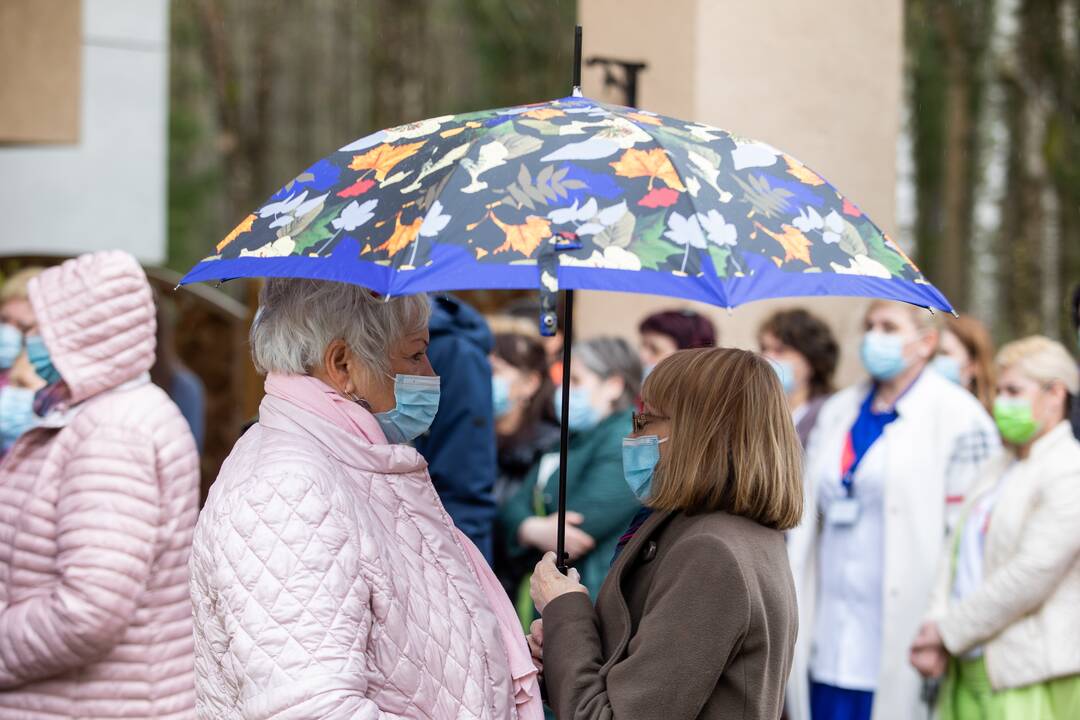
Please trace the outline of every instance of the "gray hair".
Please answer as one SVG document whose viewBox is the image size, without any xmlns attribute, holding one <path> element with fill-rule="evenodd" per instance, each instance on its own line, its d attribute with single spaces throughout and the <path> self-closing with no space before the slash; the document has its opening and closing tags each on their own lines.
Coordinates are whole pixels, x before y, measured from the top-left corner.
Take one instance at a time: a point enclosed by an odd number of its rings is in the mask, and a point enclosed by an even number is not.
<svg viewBox="0 0 1080 720">
<path fill-rule="evenodd" d="M 626 341 L 620 338 L 608 337 L 600 337 L 574 344 L 573 353 L 588 369 L 602 378 L 619 377 L 624 380 L 624 392 L 616 402 L 614 408 L 617 413 L 632 406 L 640 390 L 643 372 L 639 357 Z"/>
<path fill-rule="evenodd" d="M 260 292 L 259 307 L 249 332 L 252 356 L 257 372 L 264 373 L 307 374 L 321 363 L 326 348 L 333 340 L 340 339 L 372 370 L 390 374 L 390 350 L 407 335 L 427 327 L 431 306 L 426 295 L 406 296 L 385 300 L 364 287 L 340 282 L 294 278 L 270 278 Z"/>
</svg>

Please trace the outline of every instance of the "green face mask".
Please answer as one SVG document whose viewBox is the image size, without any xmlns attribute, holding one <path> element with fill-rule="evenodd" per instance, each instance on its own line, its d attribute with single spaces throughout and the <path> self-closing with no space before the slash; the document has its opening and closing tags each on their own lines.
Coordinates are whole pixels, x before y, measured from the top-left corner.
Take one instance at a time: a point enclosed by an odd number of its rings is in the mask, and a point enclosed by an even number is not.
<svg viewBox="0 0 1080 720">
<path fill-rule="evenodd" d="M 1007 442 L 1014 445 L 1024 445 L 1039 431 L 1039 424 L 1033 417 L 1031 403 L 1027 399 L 1000 397 L 994 402 L 993 413 L 996 424 L 1003 439 Z"/>
</svg>

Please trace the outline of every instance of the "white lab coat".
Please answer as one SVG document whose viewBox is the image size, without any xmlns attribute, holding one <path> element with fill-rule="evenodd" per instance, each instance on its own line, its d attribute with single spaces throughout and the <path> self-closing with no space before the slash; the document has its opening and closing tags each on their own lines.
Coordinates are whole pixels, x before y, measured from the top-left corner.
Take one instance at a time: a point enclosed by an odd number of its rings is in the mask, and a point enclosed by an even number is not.
<svg viewBox="0 0 1080 720">
<path fill-rule="evenodd" d="M 992 419 L 970 393 L 934 372 L 924 371 L 897 404 L 898 419 L 887 426 L 878 442 L 886 452 L 888 472 L 884 488 L 883 627 L 866 632 L 880 632 L 881 670 L 875 694 L 873 720 L 916 720 L 928 716 L 926 705 L 920 700 L 921 678 L 908 662 L 908 652 L 927 606 L 947 534 L 969 490 L 977 480 L 980 464 L 1000 451 L 1000 441 Z M 839 483 L 841 456 L 847 435 L 871 386 L 867 381 L 839 392 L 824 405 L 810 439 L 806 456 L 806 499 L 803 523 L 789 533 L 788 546 L 800 607 L 800 630 L 786 704 L 791 720 L 809 720 L 809 663 L 816 615 L 818 540 L 821 520 L 817 489 L 825 483 Z"/>
</svg>

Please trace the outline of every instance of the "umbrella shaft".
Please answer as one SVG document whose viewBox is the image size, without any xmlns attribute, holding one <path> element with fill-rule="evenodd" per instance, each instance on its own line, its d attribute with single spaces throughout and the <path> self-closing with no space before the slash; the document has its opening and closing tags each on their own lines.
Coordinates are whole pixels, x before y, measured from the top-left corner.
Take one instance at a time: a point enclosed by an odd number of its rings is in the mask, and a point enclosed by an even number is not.
<svg viewBox="0 0 1080 720">
<path fill-rule="evenodd" d="M 567 571 L 565 546 L 566 506 L 567 484 L 567 458 L 569 439 L 569 425 L 570 371 L 572 354 L 574 292 L 568 289 L 565 293 L 563 327 L 562 393 L 561 431 L 558 497 L 557 562 L 557 568 L 565 574 Z"/>
</svg>

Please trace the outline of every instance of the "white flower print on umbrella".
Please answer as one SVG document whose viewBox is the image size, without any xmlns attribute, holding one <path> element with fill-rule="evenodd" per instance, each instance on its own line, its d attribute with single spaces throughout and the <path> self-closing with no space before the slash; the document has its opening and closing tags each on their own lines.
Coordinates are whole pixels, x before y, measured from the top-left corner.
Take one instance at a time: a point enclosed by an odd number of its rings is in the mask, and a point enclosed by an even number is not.
<svg viewBox="0 0 1080 720">
<path fill-rule="evenodd" d="M 815 231 L 820 233 L 824 242 L 834 244 L 840 242 L 845 226 L 843 218 L 834 210 L 823 218 L 813 207 L 807 207 L 799 211 L 799 217 L 795 218 L 792 223 L 795 227 L 804 233 Z"/>
<path fill-rule="evenodd" d="M 335 231 L 312 255 L 318 255 L 324 250 L 343 232 L 351 232 L 370 221 L 374 216 L 374 211 L 378 204 L 378 199 L 372 199 L 361 204 L 357 201 L 353 201 L 344 207 L 339 216 L 330 222 Z"/>
<path fill-rule="evenodd" d="M 416 256 L 420 242 L 419 237 L 434 238 L 446 227 L 452 218 L 452 216 L 443 212 L 444 208 L 440 200 L 436 200 L 430 208 L 424 218 L 418 233 L 418 238 L 413 241 L 413 247 L 412 252 L 408 266 L 415 267 Z"/>
<path fill-rule="evenodd" d="M 580 236 L 594 235 L 603 231 L 617 222 L 625 215 L 628 210 L 627 202 L 623 201 L 614 205 L 600 210 L 596 198 L 591 198 L 583 205 L 579 205 L 579 201 L 575 200 L 571 206 L 550 211 L 547 216 L 554 224 L 559 225 L 574 224 L 573 232 Z"/>
<path fill-rule="evenodd" d="M 668 220 L 668 229 L 663 236 L 677 245 L 685 248 L 684 256 L 681 268 L 679 272 L 685 274 L 691 247 L 702 250 L 707 248 L 707 241 L 696 214 L 686 217 L 677 212 L 672 212 Z"/>
</svg>

